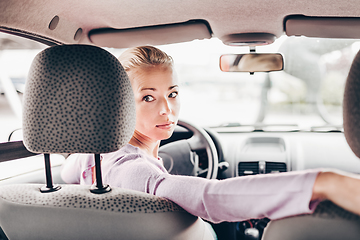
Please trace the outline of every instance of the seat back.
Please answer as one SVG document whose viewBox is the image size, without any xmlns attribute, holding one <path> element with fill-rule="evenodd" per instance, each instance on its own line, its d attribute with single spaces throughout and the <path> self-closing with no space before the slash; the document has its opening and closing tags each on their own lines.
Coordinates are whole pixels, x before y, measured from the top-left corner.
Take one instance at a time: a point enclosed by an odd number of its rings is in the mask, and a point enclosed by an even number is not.
<svg viewBox="0 0 360 240">
<path fill-rule="evenodd" d="M 101 153 L 111 152 L 119 149 L 129 141 L 133 133 L 135 125 L 135 107 L 133 94 L 128 77 L 118 60 L 107 51 L 97 47 L 86 45 L 63 45 L 45 49 L 35 57 L 30 70 L 24 95 L 23 126 L 24 144 L 29 151 L 37 153 L 44 153 L 48 185 L 24 184 L 0 186 L 0 225 L 8 239 L 188 239 L 212 239 L 210 232 L 201 219 L 190 214 L 168 200 L 140 192 L 115 188 L 104 187 L 105 191 L 90 191 L 89 186 L 71 185 L 53 186 L 51 178 L 50 153 L 94 153 L 96 157 Z M 99 184 L 100 175 L 96 182 Z"/>
<path fill-rule="evenodd" d="M 337 206 L 329 201 L 324 201 L 319 204 L 313 214 L 307 215 L 296 216 L 273 221 L 271 221 L 265 229 L 262 240 L 318 240 L 320 239 L 335 240 L 341 239 L 354 240 L 359 239 L 360 233 L 360 216 L 351 213 Z"/>
</svg>

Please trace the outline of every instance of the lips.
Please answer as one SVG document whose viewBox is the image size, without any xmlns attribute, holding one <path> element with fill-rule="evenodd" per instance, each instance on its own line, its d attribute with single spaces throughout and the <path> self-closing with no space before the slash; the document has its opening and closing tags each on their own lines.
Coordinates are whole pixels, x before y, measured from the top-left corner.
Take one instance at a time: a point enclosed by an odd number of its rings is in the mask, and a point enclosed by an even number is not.
<svg viewBox="0 0 360 240">
<path fill-rule="evenodd" d="M 175 122 L 168 121 L 170 122 L 166 122 L 161 124 L 156 125 L 157 128 L 164 129 L 171 129 L 173 127 L 174 123 Z"/>
</svg>

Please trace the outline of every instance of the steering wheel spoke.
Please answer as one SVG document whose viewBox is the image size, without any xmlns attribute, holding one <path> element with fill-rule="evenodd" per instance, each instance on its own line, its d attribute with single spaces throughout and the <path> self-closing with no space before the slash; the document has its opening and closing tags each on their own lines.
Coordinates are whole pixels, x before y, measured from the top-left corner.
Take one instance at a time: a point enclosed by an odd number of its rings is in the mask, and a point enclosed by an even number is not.
<svg viewBox="0 0 360 240">
<path fill-rule="evenodd" d="M 197 171 L 196 176 L 199 177 L 206 177 L 207 173 L 208 173 L 208 169 L 206 168 L 207 169 L 202 169 Z"/>
</svg>

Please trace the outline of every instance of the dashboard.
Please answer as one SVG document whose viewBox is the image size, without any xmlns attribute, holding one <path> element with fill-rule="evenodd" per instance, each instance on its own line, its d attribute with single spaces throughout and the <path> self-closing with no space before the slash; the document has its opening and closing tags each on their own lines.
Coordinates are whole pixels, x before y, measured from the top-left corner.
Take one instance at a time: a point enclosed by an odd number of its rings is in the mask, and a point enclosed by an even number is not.
<svg viewBox="0 0 360 240">
<path fill-rule="evenodd" d="M 241 176 L 279 172 L 294 171 L 309 169 L 320 168 L 324 169 L 328 168 L 337 169 L 354 173 L 360 173 L 360 161 L 350 149 L 342 132 L 254 132 L 235 132 L 213 129 L 209 131 L 213 139 L 217 138 L 216 144 L 221 144 L 223 159 L 219 160 L 227 163 L 227 169 L 219 170 L 218 175 L 218 179 L 223 179 Z M 267 224 L 270 219 L 252 219 L 247 221 L 234 223 L 230 222 L 225 222 L 213 225 L 220 239 L 260 239 Z"/>
<path fill-rule="evenodd" d="M 240 133 L 232 133 L 216 132 L 221 142 L 225 161 L 229 162 L 229 168 L 221 173 L 220 178 L 228 178 L 232 177 L 252 174 L 278 172 L 291 171 L 319 168 L 333 168 L 355 173 L 360 173 L 360 161 L 350 149 L 342 132 L 262 132 Z"/>
</svg>

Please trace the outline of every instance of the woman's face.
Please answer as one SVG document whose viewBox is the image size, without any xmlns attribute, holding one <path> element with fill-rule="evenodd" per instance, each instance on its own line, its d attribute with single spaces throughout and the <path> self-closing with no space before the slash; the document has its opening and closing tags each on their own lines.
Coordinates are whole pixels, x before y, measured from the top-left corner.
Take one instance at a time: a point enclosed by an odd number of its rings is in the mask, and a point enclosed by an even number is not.
<svg viewBox="0 0 360 240">
<path fill-rule="evenodd" d="M 137 69 L 130 74 L 129 75 L 134 93 L 136 106 L 136 130 L 143 135 L 148 138 L 155 141 L 169 138 L 172 134 L 178 120 L 178 116 L 180 108 L 180 103 L 178 95 L 179 87 L 174 73 L 171 67 L 153 66 L 155 67 Z"/>
</svg>

